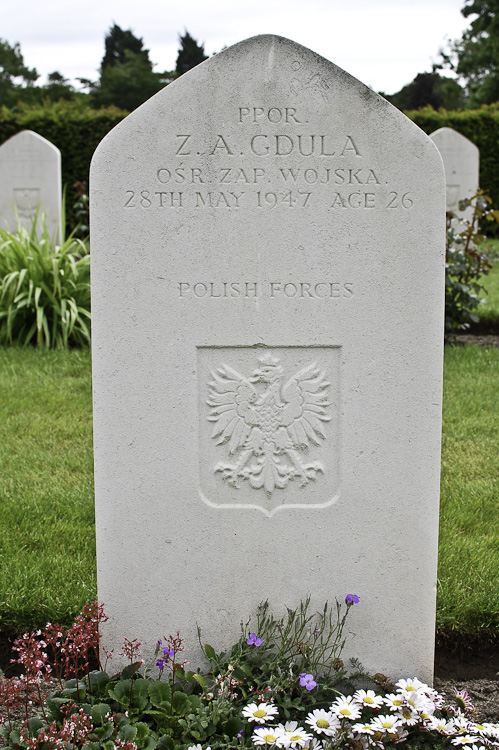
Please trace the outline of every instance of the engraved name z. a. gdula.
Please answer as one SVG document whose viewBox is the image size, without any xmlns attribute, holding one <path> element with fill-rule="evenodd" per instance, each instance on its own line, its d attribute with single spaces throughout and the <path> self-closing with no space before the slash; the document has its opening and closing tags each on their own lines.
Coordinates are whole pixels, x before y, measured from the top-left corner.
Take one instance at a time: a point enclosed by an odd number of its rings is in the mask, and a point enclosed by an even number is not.
<svg viewBox="0 0 499 750">
<path fill-rule="evenodd" d="M 214 424 L 211 436 L 228 455 L 229 462 L 219 461 L 213 471 L 238 490 L 243 482 L 255 489 L 264 489 L 269 496 L 277 489 L 284 489 L 290 481 L 297 480 L 300 487 L 304 487 L 320 473 L 324 473 L 324 466 L 319 460 L 307 461 L 309 451 L 320 451 L 321 443 L 327 438 L 323 424 L 330 421 L 328 392 L 330 384 L 326 378 L 326 373 L 313 362 L 287 378 L 279 359 L 269 353 L 258 358 L 259 364 L 248 378 L 224 362 L 212 373 L 207 403 L 210 408 L 208 420 Z"/>
</svg>

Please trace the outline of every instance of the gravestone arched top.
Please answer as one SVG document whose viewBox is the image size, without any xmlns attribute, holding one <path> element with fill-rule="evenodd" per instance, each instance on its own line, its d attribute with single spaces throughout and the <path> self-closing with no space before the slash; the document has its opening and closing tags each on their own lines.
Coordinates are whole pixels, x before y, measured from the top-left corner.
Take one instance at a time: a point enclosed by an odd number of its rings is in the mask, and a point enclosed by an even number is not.
<svg viewBox="0 0 499 750">
<path fill-rule="evenodd" d="M 34 131 L 24 130 L 11 137 L 0 146 L 0 226 L 15 232 L 20 223 L 29 229 L 38 213 L 38 229 L 40 225 L 40 215 L 45 214 L 47 227 L 50 236 L 59 243 L 62 235 L 62 197 L 61 152 L 53 143 Z"/>
<path fill-rule="evenodd" d="M 12 149 L 25 149 L 27 154 L 33 151 L 37 152 L 35 157 L 39 158 L 45 153 L 53 157 L 54 154 L 60 158 L 61 152 L 53 143 L 41 135 L 31 130 L 23 130 L 6 140 L 0 147 L 0 155 L 7 152 Z"/>
<path fill-rule="evenodd" d="M 443 143 L 447 144 L 451 147 L 467 150 L 478 158 L 479 156 L 479 150 L 475 143 L 474 143 L 460 132 L 450 127 L 442 127 L 431 133 L 430 137 L 438 146 Z"/>
<path fill-rule="evenodd" d="M 448 127 L 443 127 L 433 132 L 430 137 L 437 147 L 443 159 L 446 179 L 446 206 L 448 211 L 452 212 L 469 223 L 473 220 L 474 210 L 472 205 L 460 211 L 460 202 L 464 199 L 470 199 L 476 194 L 479 188 L 479 149 L 473 142 L 457 131 Z"/>
<path fill-rule="evenodd" d="M 348 132 L 369 131 L 372 151 L 388 146 L 393 149 L 410 150 L 418 160 L 423 147 L 429 154 L 435 150 L 424 132 L 384 98 L 338 66 L 307 48 L 284 37 L 269 34 L 252 37 L 234 45 L 208 59 L 166 86 L 117 125 L 103 140 L 94 154 L 94 160 L 105 159 L 104 153 L 115 144 L 118 149 L 123 138 L 131 151 L 154 149 L 170 127 L 170 143 L 176 142 L 175 124 L 190 122 L 206 128 L 216 113 L 223 115 L 224 125 L 237 131 L 249 126 L 253 134 L 264 134 L 265 128 L 281 126 L 274 134 L 284 136 L 298 129 L 303 139 L 315 134 L 316 155 L 326 159 L 330 155 L 332 147 L 338 157 L 344 144 L 332 142 L 329 134 L 321 141 L 321 132 L 313 129 L 327 117 L 330 122 L 330 133 L 339 132 L 348 124 Z M 268 156 L 299 157 L 298 144 L 288 155 L 286 147 L 293 148 L 285 137 L 272 145 L 257 137 L 253 144 L 255 152 L 264 151 L 269 146 Z M 245 156 L 241 152 L 220 140 L 211 156 Z M 192 155 L 191 146 L 194 142 L 192 136 L 183 149 L 179 147 L 179 155 Z M 197 155 L 204 156 L 203 148 L 199 143 L 196 147 Z M 428 157 L 439 162 L 438 154 L 434 153 Z M 137 140 L 132 144 L 132 132 Z"/>
</svg>

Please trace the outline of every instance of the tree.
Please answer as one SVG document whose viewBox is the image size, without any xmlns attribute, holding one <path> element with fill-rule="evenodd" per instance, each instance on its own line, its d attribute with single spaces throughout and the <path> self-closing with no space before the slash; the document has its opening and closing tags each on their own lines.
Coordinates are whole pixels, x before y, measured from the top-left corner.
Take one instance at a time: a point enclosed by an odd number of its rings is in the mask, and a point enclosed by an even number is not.
<svg viewBox="0 0 499 750">
<path fill-rule="evenodd" d="M 183 74 L 208 58 L 204 51 L 204 45 L 199 45 L 186 29 L 184 36 L 179 36 L 179 40 L 181 45 L 178 54 L 176 64 L 176 72 L 178 76 Z"/>
<path fill-rule="evenodd" d="M 125 64 L 129 59 L 129 53 L 142 57 L 146 64 L 149 65 L 152 71 L 152 64 L 149 58 L 149 51 L 143 48 L 143 40 L 135 36 L 131 29 L 127 30 L 122 30 L 115 22 L 105 37 L 105 53 L 101 63 L 101 73 L 105 68 L 120 64 Z"/>
<path fill-rule="evenodd" d="M 456 80 L 442 76 L 436 72 L 430 73 L 426 72 L 417 75 L 411 83 L 405 86 L 398 92 L 392 95 L 383 95 L 396 107 L 402 110 L 412 110 L 431 105 L 435 110 L 441 107 L 451 110 L 462 108 L 465 103 L 464 91 Z"/>
<path fill-rule="evenodd" d="M 99 107 L 114 106 L 131 111 L 137 107 L 160 90 L 173 78 L 172 74 L 166 73 L 154 73 L 151 64 L 146 61 L 143 55 L 134 53 L 126 50 L 125 60 L 103 68 L 101 73 L 100 82 L 91 88 L 92 102 Z"/>
<path fill-rule="evenodd" d="M 74 99 L 76 93 L 74 88 L 67 79 L 62 76 L 58 71 L 48 74 L 48 82 L 43 88 L 44 94 L 50 101 L 69 100 Z"/>
<path fill-rule="evenodd" d="M 18 98 L 22 98 L 23 90 L 32 86 L 39 76 L 35 68 L 31 69 L 24 65 L 24 60 L 18 42 L 12 46 L 5 40 L 0 39 L 0 104 L 10 105 L 15 103 Z"/>
<path fill-rule="evenodd" d="M 93 103 L 100 108 L 113 105 L 129 111 L 133 110 L 165 86 L 174 76 L 170 73 L 155 73 L 149 57 L 149 51 L 143 47 L 143 41 L 134 35 L 131 30 L 122 30 L 117 24 L 113 24 L 105 38 L 105 53 L 101 63 L 99 82 L 81 81 L 90 91 Z"/>
<path fill-rule="evenodd" d="M 449 51 L 440 51 L 442 61 L 436 68 L 448 67 L 454 70 L 465 82 L 470 106 L 478 106 L 499 101 L 499 0 L 466 0 L 461 12 L 464 17 L 477 16 L 471 23 L 469 29 L 465 30 L 461 38 L 450 43 Z"/>
</svg>

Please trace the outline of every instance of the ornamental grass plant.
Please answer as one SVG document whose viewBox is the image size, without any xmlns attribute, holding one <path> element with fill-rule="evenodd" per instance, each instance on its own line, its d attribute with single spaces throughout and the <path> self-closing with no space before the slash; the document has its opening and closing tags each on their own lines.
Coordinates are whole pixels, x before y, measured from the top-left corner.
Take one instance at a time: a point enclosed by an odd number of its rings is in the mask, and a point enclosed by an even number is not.
<svg viewBox="0 0 499 750">
<path fill-rule="evenodd" d="M 29 230 L 20 223 L 15 233 L 0 229 L 0 344 L 6 345 L 19 344 L 23 346 L 31 344 L 47 348 L 63 348 L 88 345 L 90 341 L 90 258 L 87 245 L 72 234 L 59 245 L 54 243 L 48 231 L 45 217 L 36 215 Z"/>
</svg>

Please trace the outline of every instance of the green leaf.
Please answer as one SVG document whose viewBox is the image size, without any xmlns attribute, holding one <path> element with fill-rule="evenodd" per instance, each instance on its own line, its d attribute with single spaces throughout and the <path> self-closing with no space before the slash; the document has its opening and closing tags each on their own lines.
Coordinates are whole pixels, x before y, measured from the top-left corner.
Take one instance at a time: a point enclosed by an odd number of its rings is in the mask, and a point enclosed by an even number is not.
<svg viewBox="0 0 499 750">
<path fill-rule="evenodd" d="M 244 725 L 240 719 L 236 717 L 233 717 L 223 724 L 223 729 L 224 733 L 231 737 L 235 737 L 238 733 L 244 729 Z"/>
<path fill-rule="evenodd" d="M 173 706 L 174 712 L 178 715 L 187 715 L 190 709 L 190 705 L 189 696 L 182 692 L 175 691 L 173 697 Z"/>
<path fill-rule="evenodd" d="M 156 681 L 149 684 L 149 695 L 152 705 L 158 708 L 169 709 L 171 702 L 171 689 L 169 684 L 161 681 Z"/>
<path fill-rule="evenodd" d="M 149 705 L 149 680 L 141 678 L 140 679 L 134 680 L 132 690 L 132 708 L 142 711 Z"/>
<path fill-rule="evenodd" d="M 110 680 L 109 675 L 104 671 L 94 670 L 89 673 L 89 675 L 85 677 L 85 684 L 87 688 L 92 695 L 100 695 L 105 693 L 105 689 Z"/>
<path fill-rule="evenodd" d="M 118 734 L 119 738 L 124 742 L 128 741 L 133 742 L 137 734 L 137 730 L 136 727 L 130 724 L 123 724 L 120 728 Z"/>
<path fill-rule="evenodd" d="M 148 742 L 147 746 L 150 747 L 148 740 L 149 738 L 153 742 L 151 750 L 155 747 L 157 742 L 155 738 L 151 735 L 151 728 L 144 722 L 138 722 L 134 724 L 137 731 L 135 741 L 137 745 L 144 747 Z"/>
<path fill-rule="evenodd" d="M 142 665 L 142 662 L 136 662 L 127 666 L 121 671 L 121 680 L 126 680 L 132 677 L 137 674 L 139 670 Z"/>
<path fill-rule="evenodd" d="M 166 735 L 162 735 L 159 739 L 157 745 L 157 750 L 175 750 L 174 742 L 172 738 Z"/>
<path fill-rule="evenodd" d="M 92 706 L 90 710 L 90 714 L 94 723 L 99 723 L 102 725 L 108 721 L 106 715 L 111 713 L 109 704 L 103 703 L 99 703 Z"/>
<path fill-rule="evenodd" d="M 117 701 L 123 708 L 128 708 L 130 699 L 129 700 L 131 684 L 131 680 L 127 679 L 125 680 L 121 680 L 114 684 L 114 686 L 108 686 L 107 691 L 110 697 Z"/>
<path fill-rule="evenodd" d="M 198 684 L 203 688 L 208 688 L 208 683 L 204 676 L 199 673 L 187 672 L 186 679 L 190 682 L 194 682 Z"/>
<path fill-rule="evenodd" d="M 60 697 L 56 696 L 47 698 L 46 702 L 46 706 L 48 710 L 49 714 L 49 718 L 54 720 L 63 721 L 64 715 L 61 710 L 62 707 L 72 701 L 70 697 Z"/>
<path fill-rule="evenodd" d="M 216 653 L 214 649 L 208 644 L 204 644 L 204 652 L 207 658 L 211 661 L 216 660 Z"/>
<path fill-rule="evenodd" d="M 28 727 L 29 735 L 33 738 L 37 736 L 39 730 L 44 726 L 44 722 L 37 717 L 33 717 L 28 720 Z"/>
</svg>

